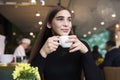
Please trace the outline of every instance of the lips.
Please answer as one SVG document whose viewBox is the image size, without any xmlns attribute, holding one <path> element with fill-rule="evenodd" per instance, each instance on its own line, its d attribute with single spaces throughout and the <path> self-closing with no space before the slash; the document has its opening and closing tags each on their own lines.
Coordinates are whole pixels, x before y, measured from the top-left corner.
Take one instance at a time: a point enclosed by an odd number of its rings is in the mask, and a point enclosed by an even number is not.
<svg viewBox="0 0 120 80">
<path fill-rule="evenodd" d="M 61 29 L 62 31 L 66 33 L 67 31 L 68 33 L 69 29 Z"/>
</svg>

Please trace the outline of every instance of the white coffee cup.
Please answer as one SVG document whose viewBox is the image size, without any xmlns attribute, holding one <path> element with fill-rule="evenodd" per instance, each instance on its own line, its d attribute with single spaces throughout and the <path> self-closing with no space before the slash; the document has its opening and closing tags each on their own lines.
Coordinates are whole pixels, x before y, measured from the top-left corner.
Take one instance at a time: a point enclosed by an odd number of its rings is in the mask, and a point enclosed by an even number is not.
<svg viewBox="0 0 120 80">
<path fill-rule="evenodd" d="M 69 38 L 68 37 L 70 36 L 64 35 L 59 37 L 59 41 L 60 45 L 64 48 L 69 48 L 72 44 L 72 42 L 66 42 Z"/>
</svg>

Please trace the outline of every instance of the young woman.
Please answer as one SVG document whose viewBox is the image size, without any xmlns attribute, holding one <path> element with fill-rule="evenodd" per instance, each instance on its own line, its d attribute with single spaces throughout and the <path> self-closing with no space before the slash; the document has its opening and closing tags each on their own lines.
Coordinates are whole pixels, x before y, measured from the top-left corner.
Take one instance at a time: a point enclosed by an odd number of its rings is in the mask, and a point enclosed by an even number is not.
<svg viewBox="0 0 120 80">
<path fill-rule="evenodd" d="M 72 16 L 69 10 L 63 7 L 57 7 L 53 9 L 52 9 L 47 16 L 47 17 L 42 28 L 42 29 L 39 34 L 36 42 L 33 48 L 30 58 L 30 62 L 32 66 L 37 66 L 41 75 L 42 77 L 43 75 L 44 80 L 81 80 L 81 75 L 83 69 L 84 71 L 86 80 L 103 80 L 102 74 L 101 73 L 99 69 L 95 64 L 93 59 L 90 53 L 90 51 L 87 44 L 83 41 L 79 40 L 76 35 L 73 34 L 72 25 Z M 64 48 L 60 46 L 59 41 L 59 36 L 61 36 L 62 35 L 67 35 L 69 36 L 69 40 L 66 42 L 72 42 L 73 44 L 68 48 Z"/>
</svg>

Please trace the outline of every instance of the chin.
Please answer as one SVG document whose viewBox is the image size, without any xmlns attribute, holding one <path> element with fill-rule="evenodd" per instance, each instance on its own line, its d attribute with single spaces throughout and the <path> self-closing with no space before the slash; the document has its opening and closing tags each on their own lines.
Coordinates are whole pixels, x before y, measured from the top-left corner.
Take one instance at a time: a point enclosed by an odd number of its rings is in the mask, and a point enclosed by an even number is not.
<svg viewBox="0 0 120 80">
<path fill-rule="evenodd" d="M 60 34 L 63 35 L 70 35 L 68 34 Z"/>
</svg>

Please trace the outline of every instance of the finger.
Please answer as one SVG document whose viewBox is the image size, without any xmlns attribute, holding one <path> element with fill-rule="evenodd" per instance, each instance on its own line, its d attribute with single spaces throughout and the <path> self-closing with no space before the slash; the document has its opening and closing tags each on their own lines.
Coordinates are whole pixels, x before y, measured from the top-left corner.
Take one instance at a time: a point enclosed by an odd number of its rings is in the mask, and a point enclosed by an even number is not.
<svg viewBox="0 0 120 80">
<path fill-rule="evenodd" d="M 54 46 L 53 45 L 50 49 L 50 52 L 56 51 L 58 47 Z"/>
<path fill-rule="evenodd" d="M 71 49 L 76 48 L 74 47 L 80 46 L 80 43 L 78 42 L 75 43 L 74 42 L 70 48 Z"/>
<path fill-rule="evenodd" d="M 78 37 L 75 35 L 71 35 L 70 34 L 69 39 L 76 39 Z"/>
<path fill-rule="evenodd" d="M 52 52 L 57 50 L 56 49 L 56 48 L 53 48 Z"/>
<path fill-rule="evenodd" d="M 53 37 L 53 41 L 57 42 L 59 40 L 59 36 L 53 36 L 52 39 Z"/>
<path fill-rule="evenodd" d="M 58 47 L 59 46 L 58 42 L 52 42 L 54 43 L 49 43 L 49 45 L 48 46 L 50 51 L 55 51 Z"/>
<path fill-rule="evenodd" d="M 73 42 L 74 43 L 78 41 L 78 38 L 74 35 L 68 37 L 70 38 L 65 42 Z"/>
<path fill-rule="evenodd" d="M 71 43 L 75 42 L 75 39 L 69 39 L 64 42 L 69 43 L 70 43 L 73 42 Z"/>
<path fill-rule="evenodd" d="M 58 36 L 55 36 L 48 38 L 48 42 L 58 42 L 59 38 Z"/>
<path fill-rule="evenodd" d="M 50 47 L 52 47 L 56 49 L 58 48 L 59 44 L 54 44 Z"/>
<path fill-rule="evenodd" d="M 54 37 L 55 38 L 51 37 L 53 38 L 49 38 L 47 42 L 47 43 L 50 48 L 53 44 L 54 45 L 58 46 L 59 45 L 58 40 L 58 39 Z"/>
<path fill-rule="evenodd" d="M 73 52 L 78 51 L 80 49 L 77 47 L 70 49 L 69 53 L 70 51 L 70 53 Z"/>
<path fill-rule="evenodd" d="M 55 46 L 59 46 L 60 44 L 58 41 L 56 42 L 53 41 L 52 45 Z"/>
<path fill-rule="evenodd" d="M 54 46 L 52 50 L 55 51 L 57 50 L 58 46 Z"/>
</svg>

